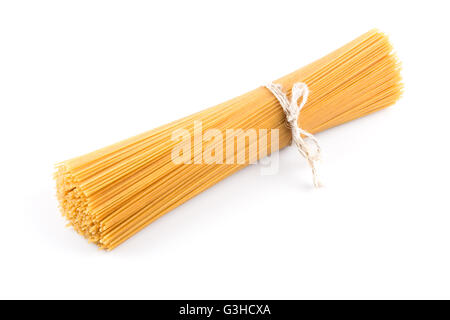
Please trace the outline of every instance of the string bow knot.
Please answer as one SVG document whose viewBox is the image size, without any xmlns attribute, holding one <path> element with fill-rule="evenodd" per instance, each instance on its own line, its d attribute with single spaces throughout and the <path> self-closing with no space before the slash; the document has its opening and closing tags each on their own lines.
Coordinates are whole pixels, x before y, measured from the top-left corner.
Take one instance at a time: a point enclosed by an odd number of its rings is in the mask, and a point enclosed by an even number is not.
<svg viewBox="0 0 450 320">
<path fill-rule="evenodd" d="M 287 96 L 283 91 L 282 86 L 278 84 L 271 83 L 266 86 L 278 100 L 286 116 L 287 123 L 292 133 L 292 139 L 291 144 L 294 143 L 300 153 L 307 161 L 312 170 L 314 186 L 319 188 L 321 185 L 318 178 L 317 169 L 317 163 L 320 159 L 321 150 L 318 142 L 312 134 L 299 127 L 298 122 L 298 118 L 302 109 L 306 103 L 308 98 L 309 92 L 308 86 L 305 83 L 299 82 L 293 85 L 291 99 L 289 100 Z M 302 136 L 306 137 L 308 139 L 304 139 Z"/>
</svg>

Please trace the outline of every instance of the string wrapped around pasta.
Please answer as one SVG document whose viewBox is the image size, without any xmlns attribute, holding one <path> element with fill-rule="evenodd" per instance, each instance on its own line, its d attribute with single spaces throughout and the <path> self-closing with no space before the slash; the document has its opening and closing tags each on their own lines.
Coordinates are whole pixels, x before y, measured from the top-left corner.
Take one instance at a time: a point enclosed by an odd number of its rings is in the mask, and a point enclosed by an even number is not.
<svg viewBox="0 0 450 320">
<path fill-rule="evenodd" d="M 278 146 L 283 149 L 291 141 L 291 134 L 285 123 L 285 115 L 278 101 L 267 88 L 260 87 L 252 91 L 211 108 L 83 156 L 59 163 L 55 174 L 57 195 L 62 213 L 76 231 L 101 248 L 111 250 L 169 211 L 247 165 L 250 160 L 246 155 L 246 163 L 227 163 L 227 155 L 223 154 L 223 163 L 196 164 L 195 153 L 196 141 L 190 145 L 192 151 L 189 163 L 175 163 L 172 158 L 172 152 L 179 142 L 172 139 L 172 133 L 178 129 L 183 129 L 194 135 L 194 122 L 201 121 L 203 131 L 210 129 L 226 130 L 230 128 L 279 130 Z M 300 114 L 299 122 L 304 130 L 315 133 L 366 115 L 394 104 L 401 94 L 402 88 L 399 63 L 386 36 L 376 30 L 372 30 L 324 57 L 294 72 L 275 81 L 286 88 L 288 96 L 294 83 L 301 81 L 308 85 L 310 93 L 308 101 Z M 257 141 L 247 141 L 240 149 L 236 147 L 236 152 L 247 154 Z M 210 141 L 204 144 L 210 147 L 219 142 L 223 147 L 224 141 Z M 267 148 L 270 153 L 271 143 L 269 139 Z M 265 155 L 258 153 L 257 159 Z"/>
</svg>

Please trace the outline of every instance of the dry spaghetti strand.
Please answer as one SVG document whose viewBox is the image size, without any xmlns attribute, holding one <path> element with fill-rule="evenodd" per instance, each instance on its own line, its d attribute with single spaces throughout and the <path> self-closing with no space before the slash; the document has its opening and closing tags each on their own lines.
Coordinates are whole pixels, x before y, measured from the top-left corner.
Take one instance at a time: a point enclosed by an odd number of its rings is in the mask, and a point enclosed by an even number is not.
<svg viewBox="0 0 450 320">
<path fill-rule="evenodd" d="M 194 121 L 202 121 L 203 130 L 218 129 L 223 132 L 230 128 L 279 130 L 279 147 L 283 148 L 289 144 L 291 138 L 289 129 L 285 126 L 285 116 L 276 98 L 266 88 L 260 87 L 250 92 L 216 106 L 94 152 L 58 164 L 55 176 L 57 188 L 57 195 L 62 213 L 76 231 L 101 248 L 111 250 L 166 213 L 223 179 L 249 164 L 175 164 L 171 158 L 172 151 L 178 142 L 172 140 L 172 132 L 177 129 L 187 129 L 192 135 Z M 402 87 L 399 63 L 386 36 L 376 30 L 372 30 L 326 56 L 276 81 L 287 89 L 297 82 L 307 83 L 311 93 L 299 119 L 304 130 L 315 133 L 366 115 L 394 104 L 401 97 Z M 247 141 L 244 149 L 236 151 L 247 155 L 255 142 Z"/>
</svg>

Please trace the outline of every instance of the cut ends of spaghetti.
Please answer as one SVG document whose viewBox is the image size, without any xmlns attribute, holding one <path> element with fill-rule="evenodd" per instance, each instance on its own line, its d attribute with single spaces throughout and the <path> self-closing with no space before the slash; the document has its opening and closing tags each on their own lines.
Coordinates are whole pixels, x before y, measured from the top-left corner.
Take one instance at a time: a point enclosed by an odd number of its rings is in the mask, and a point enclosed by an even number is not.
<svg viewBox="0 0 450 320">
<path fill-rule="evenodd" d="M 56 180 L 57 197 L 60 209 L 63 215 L 69 222 L 67 226 L 71 226 L 76 231 L 91 242 L 98 244 L 100 248 L 105 248 L 102 243 L 101 239 L 101 226 L 99 221 L 88 211 L 88 199 L 73 176 L 68 168 L 63 164 L 59 164 L 53 178 Z"/>
</svg>

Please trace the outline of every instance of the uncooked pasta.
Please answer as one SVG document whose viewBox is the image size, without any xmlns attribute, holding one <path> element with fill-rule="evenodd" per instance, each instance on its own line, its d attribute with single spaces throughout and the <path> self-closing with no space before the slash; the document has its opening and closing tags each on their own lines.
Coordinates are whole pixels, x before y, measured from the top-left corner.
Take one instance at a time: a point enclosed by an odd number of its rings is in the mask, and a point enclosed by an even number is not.
<svg viewBox="0 0 450 320">
<path fill-rule="evenodd" d="M 254 90 L 216 106 L 88 154 L 59 163 L 55 173 L 57 195 L 62 213 L 77 232 L 103 249 L 112 250 L 160 217 L 238 170 L 276 150 L 286 147 L 291 142 L 291 132 L 286 125 L 286 117 L 278 101 L 268 89 L 262 85 Z M 344 123 L 392 105 L 401 95 L 402 87 L 398 61 L 386 36 L 377 30 L 372 30 L 324 57 L 273 82 L 282 85 L 288 96 L 293 85 L 298 82 L 306 83 L 310 91 L 308 101 L 300 113 L 299 122 L 302 128 L 313 134 Z M 258 134 L 256 139 L 245 138 L 241 144 L 234 144 L 236 136 L 229 137 L 224 133 L 232 128 L 244 131 L 255 130 Z M 196 130 L 215 133 L 206 139 L 192 139 Z M 258 147 L 261 138 L 268 138 L 266 148 Z M 233 143 L 231 149 L 226 148 L 230 139 Z M 174 139 L 174 132 L 178 132 L 180 139 Z M 182 157 L 175 162 L 174 154 Z M 204 157 L 213 159 L 206 163 Z M 183 135 L 188 137 L 181 143 Z M 259 150 L 256 154 L 251 150 Z"/>
</svg>

